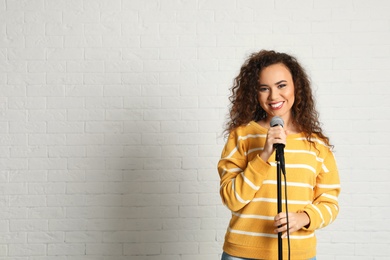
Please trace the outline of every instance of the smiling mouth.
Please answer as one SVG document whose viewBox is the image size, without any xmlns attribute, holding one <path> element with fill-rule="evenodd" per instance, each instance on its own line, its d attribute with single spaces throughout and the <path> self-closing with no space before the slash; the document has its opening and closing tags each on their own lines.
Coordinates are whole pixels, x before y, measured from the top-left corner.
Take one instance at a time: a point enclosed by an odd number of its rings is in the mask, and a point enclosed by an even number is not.
<svg viewBox="0 0 390 260">
<path fill-rule="evenodd" d="M 283 105 L 284 102 L 280 101 L 282 102 L 274 103 L 270 104 L 271 108 L 274 109 L 280 109 Z"/>
</svg>

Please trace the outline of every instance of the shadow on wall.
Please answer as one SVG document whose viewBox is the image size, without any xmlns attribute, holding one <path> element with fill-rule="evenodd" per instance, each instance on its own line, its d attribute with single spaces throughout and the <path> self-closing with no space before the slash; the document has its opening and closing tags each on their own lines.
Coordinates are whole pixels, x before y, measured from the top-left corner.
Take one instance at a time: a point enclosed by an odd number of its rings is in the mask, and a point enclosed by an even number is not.
<svg viewBox="0 0 390 260">
<path fill-rule="evenodd" d="M 164 257 L 158 259 L 179 259 L 180 254 L 191 256 L 195 259 L 212 259 L 221 252 L 221 235 L 226 230 L 227 222 L 225 218 L 228 214 L 221 204 L 218 192 L 219 182 L 216 166 L 218 159 L 214 153 L 221 148 L 208 144 L 211 137 L 216 144 L 216 133 L 203 134 L 188 132 L 185 124 L 198 131 L 197 122 L 165 121 L 132 121 L 126 123 L 125 131 L 130 133 L 133 143 L 124 145 L 124 161 L 118 164 L 123 166 L 123 182 L 128 189 L 123 195 L 123 210 L 129 214 L 125 220 L 126 224 L 125 231 L 116 233 L 123 235 L 122 241 L 124 248 L 124 255 L 135 257 L 148 256 L 157 256 Z"/>
</svg>

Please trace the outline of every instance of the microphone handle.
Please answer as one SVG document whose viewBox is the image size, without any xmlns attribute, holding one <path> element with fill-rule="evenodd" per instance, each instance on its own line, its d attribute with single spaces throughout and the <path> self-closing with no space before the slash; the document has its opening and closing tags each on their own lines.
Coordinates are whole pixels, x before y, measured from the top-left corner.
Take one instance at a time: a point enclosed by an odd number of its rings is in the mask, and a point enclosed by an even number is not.
<svg viewBox="0 0 390 260">
<path fill-rule="evenodd" d="M 274 146 L 276 150 L 276 161 L 278 161 L 281 167 L 283 174 L 285 171 L 285 164 L 284 153 L 284 149 L 285 145 L 283 144 L 274 144 Z"/>
</svg>

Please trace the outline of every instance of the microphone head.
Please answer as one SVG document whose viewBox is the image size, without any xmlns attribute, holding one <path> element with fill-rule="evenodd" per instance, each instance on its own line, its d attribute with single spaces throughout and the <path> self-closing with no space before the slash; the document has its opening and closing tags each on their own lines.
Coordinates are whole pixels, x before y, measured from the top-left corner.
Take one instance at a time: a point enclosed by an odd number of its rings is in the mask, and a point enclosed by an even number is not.
<svg viewBox="0 0 390 260">
<path fill-rule="evenodd" d="M 278 116 L 274 116 L 271 120 L 270 122 L 270 126 L 273 127 L 279 125 L 283 127 L 284 127 L 284 122 L 282 118 Z"/>
</svg>

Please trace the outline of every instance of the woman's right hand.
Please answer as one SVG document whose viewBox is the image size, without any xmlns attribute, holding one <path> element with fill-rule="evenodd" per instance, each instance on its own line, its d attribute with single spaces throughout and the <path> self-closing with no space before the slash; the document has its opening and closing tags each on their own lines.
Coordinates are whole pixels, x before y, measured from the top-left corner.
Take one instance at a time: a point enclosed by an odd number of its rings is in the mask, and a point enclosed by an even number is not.
<svg viewBox="0 0 390 260">
<path fill-rule="evenodd" d="M 263 151 L 260 155 L 261 156 L 259 157 L 263 159 L 266 163 L 274 151 L 274 144 L 286 144 L 286 140 L 287 134 L 283 127 L 278 125 L 274 127 L 270 127 L 267 134 L 266 140 Z"/>
</svg>

